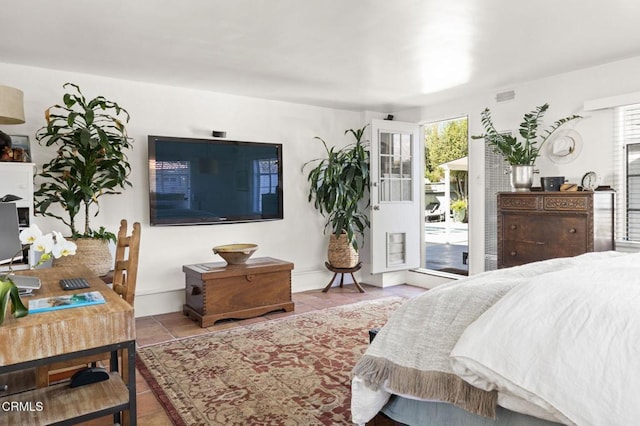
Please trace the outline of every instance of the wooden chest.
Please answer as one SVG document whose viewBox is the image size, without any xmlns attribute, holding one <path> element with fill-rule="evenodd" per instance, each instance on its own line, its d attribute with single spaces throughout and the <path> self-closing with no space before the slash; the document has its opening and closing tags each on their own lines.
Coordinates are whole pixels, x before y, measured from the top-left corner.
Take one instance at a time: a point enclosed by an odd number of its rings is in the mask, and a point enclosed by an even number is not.
<svg viewBox="0 0 640 426">
<path fill-rule="evenodd" d="M 209 327 L 219 320 L 234 318 L 240 319 L 254 317 L 278 310 L 291 311 L 295 308 L 291 298 L 291 271 L 294 267 L 293 263 L 267 257 L 248 259 L 247 264 L 237 265 L 229 265 L 225 262 L 188 265 L 183 266 L 186 280 L 186 302 L 183 308 L 183 313 L 199 322 L 202 327 Z"/>
<path fill-rule="evenodd" d="M 517 192 L 499 193 L 497 198 L 498 206 L 498 267 L 503 268 L 553 258 L 573 256 L 593 251 L 614 250 L 613 215 L 614 195 L 613 191 L 584 192 Z"/>
</svg>

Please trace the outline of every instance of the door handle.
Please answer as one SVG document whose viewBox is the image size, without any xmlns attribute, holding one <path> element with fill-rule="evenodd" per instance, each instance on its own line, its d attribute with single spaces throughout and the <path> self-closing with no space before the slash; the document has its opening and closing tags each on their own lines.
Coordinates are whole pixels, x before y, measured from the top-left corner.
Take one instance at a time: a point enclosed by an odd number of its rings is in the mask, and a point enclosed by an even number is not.
<svg viewBox="0 0 640 426">
<path fill-rule="evenodd" d="M 377 211 L 381 209 L 380 208 L 378 205 L 374 205 L 373 204 L 372 209 Z"/>
</svg>

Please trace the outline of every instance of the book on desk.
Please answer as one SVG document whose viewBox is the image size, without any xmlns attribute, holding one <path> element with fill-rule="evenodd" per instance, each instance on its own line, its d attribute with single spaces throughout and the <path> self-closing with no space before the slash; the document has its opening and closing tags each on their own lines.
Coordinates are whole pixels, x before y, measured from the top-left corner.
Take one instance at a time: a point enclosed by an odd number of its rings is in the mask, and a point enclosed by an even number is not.
<svg viewBox="0 0 640 426">
<path fill-rule="evenodd" d="M 105 303 L 105 299 L 99 291 L 93 291 L 89 292 L 55 296 L 30 300 L 28 308 L 30 314 L 77 307 L 87 306 Z"/>
</svg>

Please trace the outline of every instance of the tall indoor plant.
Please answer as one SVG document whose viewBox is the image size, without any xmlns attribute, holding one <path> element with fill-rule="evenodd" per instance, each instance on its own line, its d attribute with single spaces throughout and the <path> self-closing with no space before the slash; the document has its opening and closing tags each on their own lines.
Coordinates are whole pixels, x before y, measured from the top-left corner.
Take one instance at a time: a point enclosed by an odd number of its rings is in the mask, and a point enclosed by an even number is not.
<svg viewBox="0 0 640 426">
<path fill-rule="evenodd" d="M 357 252 L 359 248 L 358 237 L 362 237 L 365 230 L 369 225 L 369 220 L 363 203 L 368 204 L 367 198 L 369 193 L 370 175 L 369 171 L 370 155 L 363 138 L 367 125 L 359 129 L 351 129 L 344 131 L 353 135 L 355 142 L 340 149 L 329 147 L 325 141 L 318 137 L 314 138 L 322 142 L 326 152 L 326 158 L 312 160 L 306 163 L 303 168 L 312 163 L 314 164 L 307 177 L 309 184 L 308 202 L 313 202 L 314 207 L 326 218 L 325 229 L 330 228 L 331 232 L 328 257 L 329 263 L 336 268 L 353 268 L 358 262 Z"/>
<path fill-rule="evenodd" d="M 538 134 L 540 123 L 549 107 L 548 102 L 523 115 L 523 120 L 518 131 L 522 141 L 515 135 L 498 132 L 494 125 L 489 108 L 485 108 L 481 114 L 481 120 L 485 133 L 471 137 L 475 139 L 484 139 L 486 143 L 494 147 L 494 151 L 502 155 L 507 163 L 511 166 L 511 173 L 512 187 L 516 190 L 527 190 L 531 187 L 534 164 L 544 144 L 555 131 L 568 122 L 582 117 L 578 115 L 571 115 L 556 121 Z"/>
<path fill-rule="evenodd" d="M 52 106 L 45 111 L 47 125 L 38 130 L 36 138 L 40 144 L 57 147 L 57 155 L 42 167 L 42 172 L 37 175 L 43 182 L 35 193 L 35 213 L 57 218 L 69 227 L 71 236 L 79 247 L 77 258 L 86 250 L 91 251 L 90 258 L 81 260 L 101 276 L 108 272 L 112 262 L 108 247 L 108 240 L 115 241 L 115 235 L 101 227 L 97 230 L 90 227 L 90 217 L 97 216 L 100 210 L 99 199 L 107 194 L 118 194 L 132 183 L 128 180 L 131 169 L 125 151 L 132 147 L 132 139 L 128 137 L 124 123 L 129 121 L 129 113 L 116 103 L 100 96 L 88 100 L 77 85 L 67 82 L 63 87 L 68 90 L 63 97 L 63 103 Z M 76 219 L 81 210 L 84 214 L 84 226 L 79 231 Z M 59 205 L 63 211 L 52 209 L 52 205 Z"/>
</svg>

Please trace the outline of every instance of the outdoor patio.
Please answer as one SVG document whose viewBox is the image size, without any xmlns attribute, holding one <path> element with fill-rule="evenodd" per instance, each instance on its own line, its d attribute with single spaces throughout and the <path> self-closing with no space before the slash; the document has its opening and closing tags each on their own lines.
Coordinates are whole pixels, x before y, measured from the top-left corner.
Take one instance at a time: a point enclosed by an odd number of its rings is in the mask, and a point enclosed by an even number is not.
<svg viewBox="0 0 640 426">
<path fill-rule="evenodd" d="M 444 222 L 431 222 L 425 223 L 426 265 L 427 269 L 464 275 L 468 275 L 468 265 L 463 262 L 463 253 L 468 253 L 468 224 L 464 223 L 452 222 L 448 223 Z"/>
</svg>

